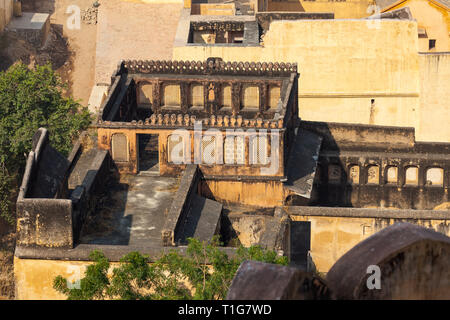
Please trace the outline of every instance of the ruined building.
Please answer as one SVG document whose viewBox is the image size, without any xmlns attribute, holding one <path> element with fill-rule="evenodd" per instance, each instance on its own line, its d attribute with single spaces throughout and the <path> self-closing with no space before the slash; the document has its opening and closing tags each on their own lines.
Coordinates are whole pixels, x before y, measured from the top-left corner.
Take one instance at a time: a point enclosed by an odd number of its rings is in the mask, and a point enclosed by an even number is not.
<svg viewBox="0 0 450 320">
<path fill-rule="evenodd" d="M 84 134 L 67 159 L 49 146 L 47 130 L 41 128 L 35 135 L 17 203 L 18 235 L 15 257 L 15 272 L 18 299 L 59 297 L 51 287 L 55 275 L 70 275 L 71 269 L 87 265 L 89 252 L 101 249 L 110 260 L 117 261 L 127 252 L 138 251 L 153 259 L 170 248 L 184 252 L 188 236 L 207 241 L 217 234 L 221 237 L 226 251 L 232 253 L 237 244 L 249 245 L 258 244 L 288 256 L 292 264 L 305 269 L 327 272 L 340 256 L 362 240 L 396 221 L 406 220 L 449 235 L 449 210 L 439 210 L 449 203 L 450 163 L 450 145 L 443 143 L 417 143 L 412 128 L 391 127 L 300 121 L 298 95 L 299 71 L 296 64 L 285 63 L 227 62 L 216 57 L 203 61 L 122 61 L 113 75 L 107 97 L 101 106 L 95 126 L 95 135 Z"/>
</svg>

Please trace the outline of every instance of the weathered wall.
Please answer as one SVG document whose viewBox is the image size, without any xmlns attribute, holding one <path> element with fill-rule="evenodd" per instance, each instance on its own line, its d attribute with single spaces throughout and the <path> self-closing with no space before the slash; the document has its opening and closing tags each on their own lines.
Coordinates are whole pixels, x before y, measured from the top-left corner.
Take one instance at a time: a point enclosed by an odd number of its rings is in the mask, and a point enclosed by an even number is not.
<svg viewBox="0 0 450 320">
<path fill-rule="evenodd" d="M 13 0 L 0 0 L 0 32 L 2 32 L 8 23 L 9 23 L 13 16 Z"/>
<path fill-rule="evenodd" d="M 121 172 L 137 173 L 139 166 L 138 134 L 157 134 L 159 137 L 159 154 L 160 174 L 166 176 L 177 175 L 187 166 L 184 164 L 176 164 L 169 162 L 168 137 L 175 133 L 176 127 L 165 129 L 139 129 L 133 128 L 129 129 L 119 128 L 115 129 L 103 128 L 98 128 L 98 148 L 106 150 L 111 150 L 112 138 L 115 134 L 124 134 L 127 138 L 127 145 L 128 161 L 118 162 L 117 160 L 115 163 Z M 235 165 L 223 166 L 200 164 L 200 168 L 205 175 L 222 176 L 258 176 L 262 175 L 264 169 L 271 168 L 271 164 L 265 165 L 253 165 L 249 163 L 249 138 L 246 132 L 241 133 L 246 136 L 245 143 L 245 165 Z M 190 144 L 187 141 L 184 142 L 186 159 L 194 163 L 195 159 L 200 159 L 200 146 L 196 141 L 201 141 L 197 138 L 194 138 L 194 130 L 186 130 L 186 136 L 189 136 Z M 284 174 L 283 151 L 284 153 L 283 140 L 284 131 L 281 131 L 279 141 L 280 145 L 279 150 L 280 157 L 273 157 L 279 161 L 279 166 L 274 165 L 275 171 L 264 175 L 282 177 Z M 268 143 L 269 157 L 271 156 L 270 142 Z M 221 133 L 224 137 L 226 133 L 222 128 Z M 183 134 L 183 132 L 178 132 L 178 134 Z"/>
<path fill-rule="evenodd" d="M 448 192 L 450 175 L 450 162 L 448 158 L 450 151 L 450 143 L 416 143 L 414 137 L 414 128 L 407 128 L 313 122 L 302 121 L 302 127 L 323 136 L 322 149 L 319 156 L 319 163 L 311 201 L 312 205 L 374 208 L 375 207 L 409 209 L 432 209 L 445 208 L 449 202 Z M 294 198 L 293 204 L 304 205 L 296 202 Z"/>
<path fill-rule="evenodd" d="M 71 261 L 61 261 L 26 259 L 20 259 L 15 256 L 14 262 L 15 288 L 16 286 L 15 299 L 20 300 L 26 300 L 43 299 L 56 300 L 65 299 L 65 296 L 59 293 L 53 289 L 53 281 L 56 276 L 60 275 L 67 278 L 74 276 L 73 272 L 77 272 L 77 270 L 83 270 L 87 267 L 87 262 Z"/>
<path fill-rule="evenodd" d="M 286 194 L 289 191 L 284 188 L 282 181 L 237 181 L 215 180 L 203 180 L 200 185 L 200 194 L 208 198 L 214 199 L 223 203 L 238 203 L 244 205 L 248 205 L 266 207 L 282 206 Z"/>
<path fill-rule="evenodd" d="M 386 9 L 383 12 L 396 10 L 408 6 L 413 16 L 417 21 L 418 27 L 426 29 L 426 31 L 428 38 L 423 38 L 419 39 L 419 52 L 426 52 L 430 51 L 437 52 L 450 51 L 450 39 L 449 35 L 450 29 L 450 12 L 442 7 L 435 4 L 430 1 L 424 0 L 408 0 Z M 436 45 L 434 49 L 430 50 L 428 40 L 431 39 L 436 39 Z"/>
<path fill-rule="evenodd" d="M 161 232 L 163 244 L 166 246 L 176 246 L 176 237 L 179 232 L 182 225 L 188 214 L 193 195 L 194 195 L 198 188 L 198 184 L 201 174 L 197 165 L 188 165 L 181 177 L 180 184 L 171 206 L 167 214 L 164 226 Z"/>
<path fill-rule="evenodd" d="M 288 213 L 293 221 L 309 221 L 311 224 L 311 256 L 314 264 L 319 272 L 327 272 L 331 267 L 340 257 L 354 246 L 364 239 L 386 227 L 400 221 L 404 221 L 431 228 L 448 236 L 450 235 L 450 211 L 405 210 L 381 210 L 369 209 L 318 207 L 285 207 L 286 212 Z"/>
<path fill-rule="evenodd" d="M 65 278 L 74 282 L 82 278 L 86 269 L 93 262 L 85 261 L 55 260 L 27 259 L 22 259 L 14 256 L 15 295 L 15 300 L 65 300 L 67 297 L 57 292 L 53 287 L 53 282 L 54 278 L 60 275 Z M 107 275 L 112 276 L 112 270 L 119 265 L 117 262 L 110 262 L 110 268 Z"/>
<path fill-rule="evenodd" d="M 421 91 L 420 98 L 419 123 L 417 133 L 417 137 L 426 141 L 439 141 L 446 142 L 450 141 L 450 53 L 443 53 L 435 54 L 431 53 L 429 54 L 420 54 L 419 57 Z"/>
<path fill-rule="evenodd" d="M 361 18 L 369 15 L 373 12 L 368 8 L 373 1 L 369 0 L 350 0 L 339 2 L 331 2 L 327 0 L 306 1 L 302 0 L 297 0 L 279 1 L 268 0 L 267 5 L 267 11 L 294 11 L 317 12 L 334 12 L 336 19 L 342 19 Z"/>
<path fill-rule="evenodd" d="M 274 61 L 297 62 L 299 67 L 299 116 L 305 120 L 415 127 L 419 127 L 420 80 L 419 58 L 417 52 L 417 25 L 416 21 L 383 20 L 379 21 L 359 20 L 300 20 L 296 21 L 273 21 L 269 30 L 264 37 L 262 46 L 196 46 L 192 45 L 174 48 L 173 58 L 183 60 L 204 60 L 210 57 L 221 57 L 226 61 L 234 60 L 238 55 L 241 60 L 254 61 Z M 436 91 L 437 96 L 444 100 L 445 92 Z M 421 141 L 425 138 L 423 130 L 416 139 Z M 443 134 L 441 138 L 450 141 L 450 137 Z M 446 110 L 433 111 L 437 114 Z M 437 135 L 434 129 L 432 134 Z"/>
<path fill-rule="evenodd" d="M 425 228 L 409 223 L 397 223 L 384 229 L 360 243 L 348 252 L 336 262 L 327 274 L 326 281 L 336 299 L 377 300 L 450 300 L 450 270 L 448 266 L 450 262 L 450 238 L 429 228 Z M 371 275 L 368 271 L 368 267 L 376 265 L 381 272 L 381 287 L 373 291 L 368 285 Z"/>
<path fill-rule="evenodd" d="M 191 15 L 234 15 L 235 13 L 235 7 L 234 3 L 227 4 L 203 3 L 200 3 L 196 4 L 192 4 L 191 7 Z"/>
<path fill-rule="evenodd" d="M 71 200 L 63 199 L 25 199 L 17 202 L 17 228 L 18 236 L 16 241 L 17 245 L 32 246 L 59 247 L 66 247 L 71 248 L 73 244 L 72 213 L 72 204 Z"/>
</svg>

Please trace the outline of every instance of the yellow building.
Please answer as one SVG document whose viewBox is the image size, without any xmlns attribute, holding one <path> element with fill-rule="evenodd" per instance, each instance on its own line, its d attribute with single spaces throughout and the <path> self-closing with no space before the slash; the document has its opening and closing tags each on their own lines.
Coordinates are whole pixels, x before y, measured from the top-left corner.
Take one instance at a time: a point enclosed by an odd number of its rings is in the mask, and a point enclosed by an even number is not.
<svg viewBox="0 0 450 320">
<path fill-rule="evenodd" d="M 443 52 L 450 51 L 450 0 L 402 0 L 398 1 L 388 0 L 377 0 L 377 5 L 382 13 L 391 11 L 406 7 L 408 6 L 413 16 L 417 21 L 418 25 L 419 49 L 420 52 Z"/>
<path fill-rule="evenodd" d="M 433 141 L 450 142 L 450 131 L 448 113 L 450 82 L 447 71 L 450 61 L 447 54 L 432 53 L 440 57 L 424 56 L 418 53 L 417 21 L 402 19 L 398 20 L 390 19 L 373 20 L 361 19 L 319 19 L 317 20 L 274 20 L 260 41 L 250 45 L 233 44 L 223 45 L 188 43 L 188 31 L 185 42 L 175 42 L 173 50 L 173 58 L 179 60 L 204 60 L 210 57 L 220 57 L 227 61 L 238 57 L 245 61 L 274 61 L 297 62 L 300 72 L 300 79 L 298 92 L 300 117 L 304 120 L 394 126 L 415 127 L 418 141 Z M 433 121 L 430 121 L 429 110 L 433 104 Z M 439 79 L 439 87 L 431 86 Z M 434 95 L 429 96 L 430 89 Z"/>
<path fill-rule="evenodd" d="M 259 0 L 258 11 L 279 11 L 312 12 L 330 12 L 334 13 L 336 19 L 349 19 L 362 18 L 372 14 L 374 6 L 374 0 L 338 0 L 334 1 L 324 0 Z"/>
</svg>

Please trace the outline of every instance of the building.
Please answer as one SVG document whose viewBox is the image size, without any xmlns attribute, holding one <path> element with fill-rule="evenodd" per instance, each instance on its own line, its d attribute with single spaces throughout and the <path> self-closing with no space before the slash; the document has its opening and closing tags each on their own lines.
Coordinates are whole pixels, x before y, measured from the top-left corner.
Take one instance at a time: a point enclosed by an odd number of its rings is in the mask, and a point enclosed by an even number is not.
<svg viewBox="0 0 450 320">
<path fill-rule="evenodd" d="M 450 141 L 450 129 L 447 124 L 449 117 L 447 106 L 450 102 L 447 94 L 449 81 L 447 53 L 434 53 L 430 56 L 419 52 L 418 25 L 406 9 L 381 14 L 380 19 L 334 19 L 333 14 L 300 12 L 296 13 L 258 12 L 253 16 L 203 16 L 189 15 L 189 9 L 181 15 L 173 48 L 173 60 L 204 60 L 210 57 L 220 57 L 228 61 L 239 55 L 244 61 L 273 61 L 296 62 L 302 69 L 298 92 L 300 108 L 299 115 L 303 120 L 405 127 L 415 127 L 417 141 Z M 212 40 L 215 26 L 219 28 L 231 28 L 230 31 L 242 35 L 230 42 Z M 431 108 L 433 120 L 429 119 Z"/>
<path fill-rule="evenodd" d="M 287 63 L 227 62 L 219 58 L 210 58 L 205 61 L 122 61 L 112 76 L 106 99 L 100 109 L 94 134 L 82 136 L 67 159 L 54 150 L 48 143 L 48 132 L 41 128 L 35 135 L 17 202 L 17 236 L 14 266 L 18 299 L 63 298 L 52 289 L 53 278 L 58 275 L 69 276 L 89 264 L 88 254 L 94 249 L 102 250 L 113 263 L 130 251 L 139 251 L 153 259 L 170 248 L 183 252 L 188 236 L 207 241 L 219 234 L 225 245 L 222 249 L 232 254 L 236 241 L 246 246 L 258 244 L 288 256 L 292 264 L 305 269 L 327 272 L 340 256 L 363 239 L 397 221 L 410 221 L 448 235 L 450 214 L 446 208 L 449 202 L 450 172 L 450 145 L 445 143 L 420 143 L 415 141 L 413 128 L 405 128 L 304 121 L 299 120 L 298 88 L 299 76 L 296 64 Z"/>
<path fill-rule="evenodd" d="M 358 19 L 363 18 L 375 13 L 375 9 L 373 5 L 373 0 L 345 0 L 341 1 L 315 0 L 259 0 L 259 11 L 276 12 L 299 12 L 322 13 L 333 13 L 337 19 Z"/>
<path fill-rule="evenodd" d="M 446 52 L 450 51 L 450 1 L 446 0 L 407 0 L 403 1 L 383 0 L 378 0 L 376 3 L 382 13 L 408 7 L 411 12 L 413 17 L 417 20 L 418 26 L 418 36 L 419 52 Z"/>
</svg>

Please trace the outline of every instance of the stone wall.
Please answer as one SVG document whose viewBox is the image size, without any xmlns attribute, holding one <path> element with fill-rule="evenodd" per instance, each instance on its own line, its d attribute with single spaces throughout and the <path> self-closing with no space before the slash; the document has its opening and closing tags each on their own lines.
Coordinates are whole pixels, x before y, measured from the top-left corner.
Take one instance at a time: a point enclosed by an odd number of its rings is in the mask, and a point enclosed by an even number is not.
<svg viewBox="0 0 450 320">
<path fill-rule="evenodd" d="M 315 132 L 324 137 L 322 148 L 320 153 L 318 170 L 313 191 L 314 195 L 311 204 L 329 206 L 378 207 L 406 209 L 436 209 L 448 207 L 449 200 L 448 191 L 450 180 L 450 164 L 448 157 L 450 150 L 450 143 L 423 143 L 415 142 L 413 128 L 388 127 L 314 122 L 302 122 L 302 126 L 306 129 Z"/>
<path fill-rule="evenodd" d="M 311 249 L 310 254 L 316 269 L 320 272 L 327 272 L 336 261 L 345 253 L 358 243 L 371 235 L 396 222 L 409 222 L 432 229 L 450 237 L 450 211 L 446 210 L 441 211 L 421 210 L 392 210 L 322 207 L 283 207 L 290 216 L 293 221 L 309 222 L 310 226 L 311 237 L 310 239 Z"/>
<path fill-rule="evenodd" d="M 181 178 L 180 185 L 178 189 L 168 213 L 166 219 L 162 232 L 162 243 L 166 246 L 176 246 L 175 242 L 178 237 L 177 233 L 179 233 L 181 226 L 189 211 L 191 204 L 192 198 L 197 191 L 199 182 L 201 175 L 197 165 L 188 165 Z"/>
<path fill-rule="evenodd" d="M 72 247 L 73 243 L 72 216 L 72 202 L 66 198 L 68 191 L 67 184 L 69 161 L 60 154 L 49 145 L 48 131 L 41 127 L 33 137 L 32 150 L 29 154 L 16 205 L 17 215 L 17 245 L 29 246 L 62 247 Z"/>
<path fill-rule="evenodd" d="M 448 142 L 450 135 L 450 93 L 450 52 L 445 53 L 439 53 L 419 54 L 420 78 L 420 97 L 419 124 L 417 130 L 417 137 L 426 141 L 437 141 Z"/>
<path fill-rule="evenodd" d="M 336 1 L 331 2 L 322 0 L 313 1 L 303 0 L 285 1 L 267 0 L 267 11 L 293 11 L 316 12 L 333 12 L 337 19 L 355 19 L 365 17 L 372 14 L 369 7 L 373 2 L 369 0 L 358 0 Z"/>
<path fill-rule="evenodd" d="M 108 152 L 96 149 L 92 157 L 79 155 L 81 147 L 80 143 L 76 144 L 68 160 L 49 145 L 48 131 L 41 127 L 33 137 L 33 149 L 29 154 L 16 205 L 17 215 L 17 246 L 32 247 L 49 247 L 72 248 L 76 242 L 85 217 L 95 206 L 95 196 L 99 194 L 109 170 Z M 69 189 L 69 176 L 78 172 L 79 176 Z"/>
<path fill-rule="evenodd" d="M 297 62 L 300 75 L 298 88 L 299 102 L 299 115 L 303 120 L 413 127 L 418 129 L 423 121 L 419 116 L 420 98 L 420 74 L 418 49 L 417 26 L 416 21 L 383 19 L 378 21 L 368 20 L 315 20 L 273 21 L 260 46 L 243 46 L 239 47 L 210 45 L 196 46 L 192 44 L 174 47 L 173 58 L 183 60 L 204 60 L 210 57 L 220 57 L 227 61 L 239 56 L 241 60 L 253 61 L 275 61 Z M 444 130 L 424 129 L 417 134 L 418 141 L 429 140 L 450 141 L 450 137 Z M 447 98 L 446 91 L 438 89 L 435 96 L 444 102 Z M 440 104 L 433 114 L 443 114 L 447 112 L 444 105 Z"/>
<path fill-rule="evenodd" d="M 12 18 L 13 16 L 13 0 L 0 0 L 0 34 L 8 24 Z"/>
</svg>

